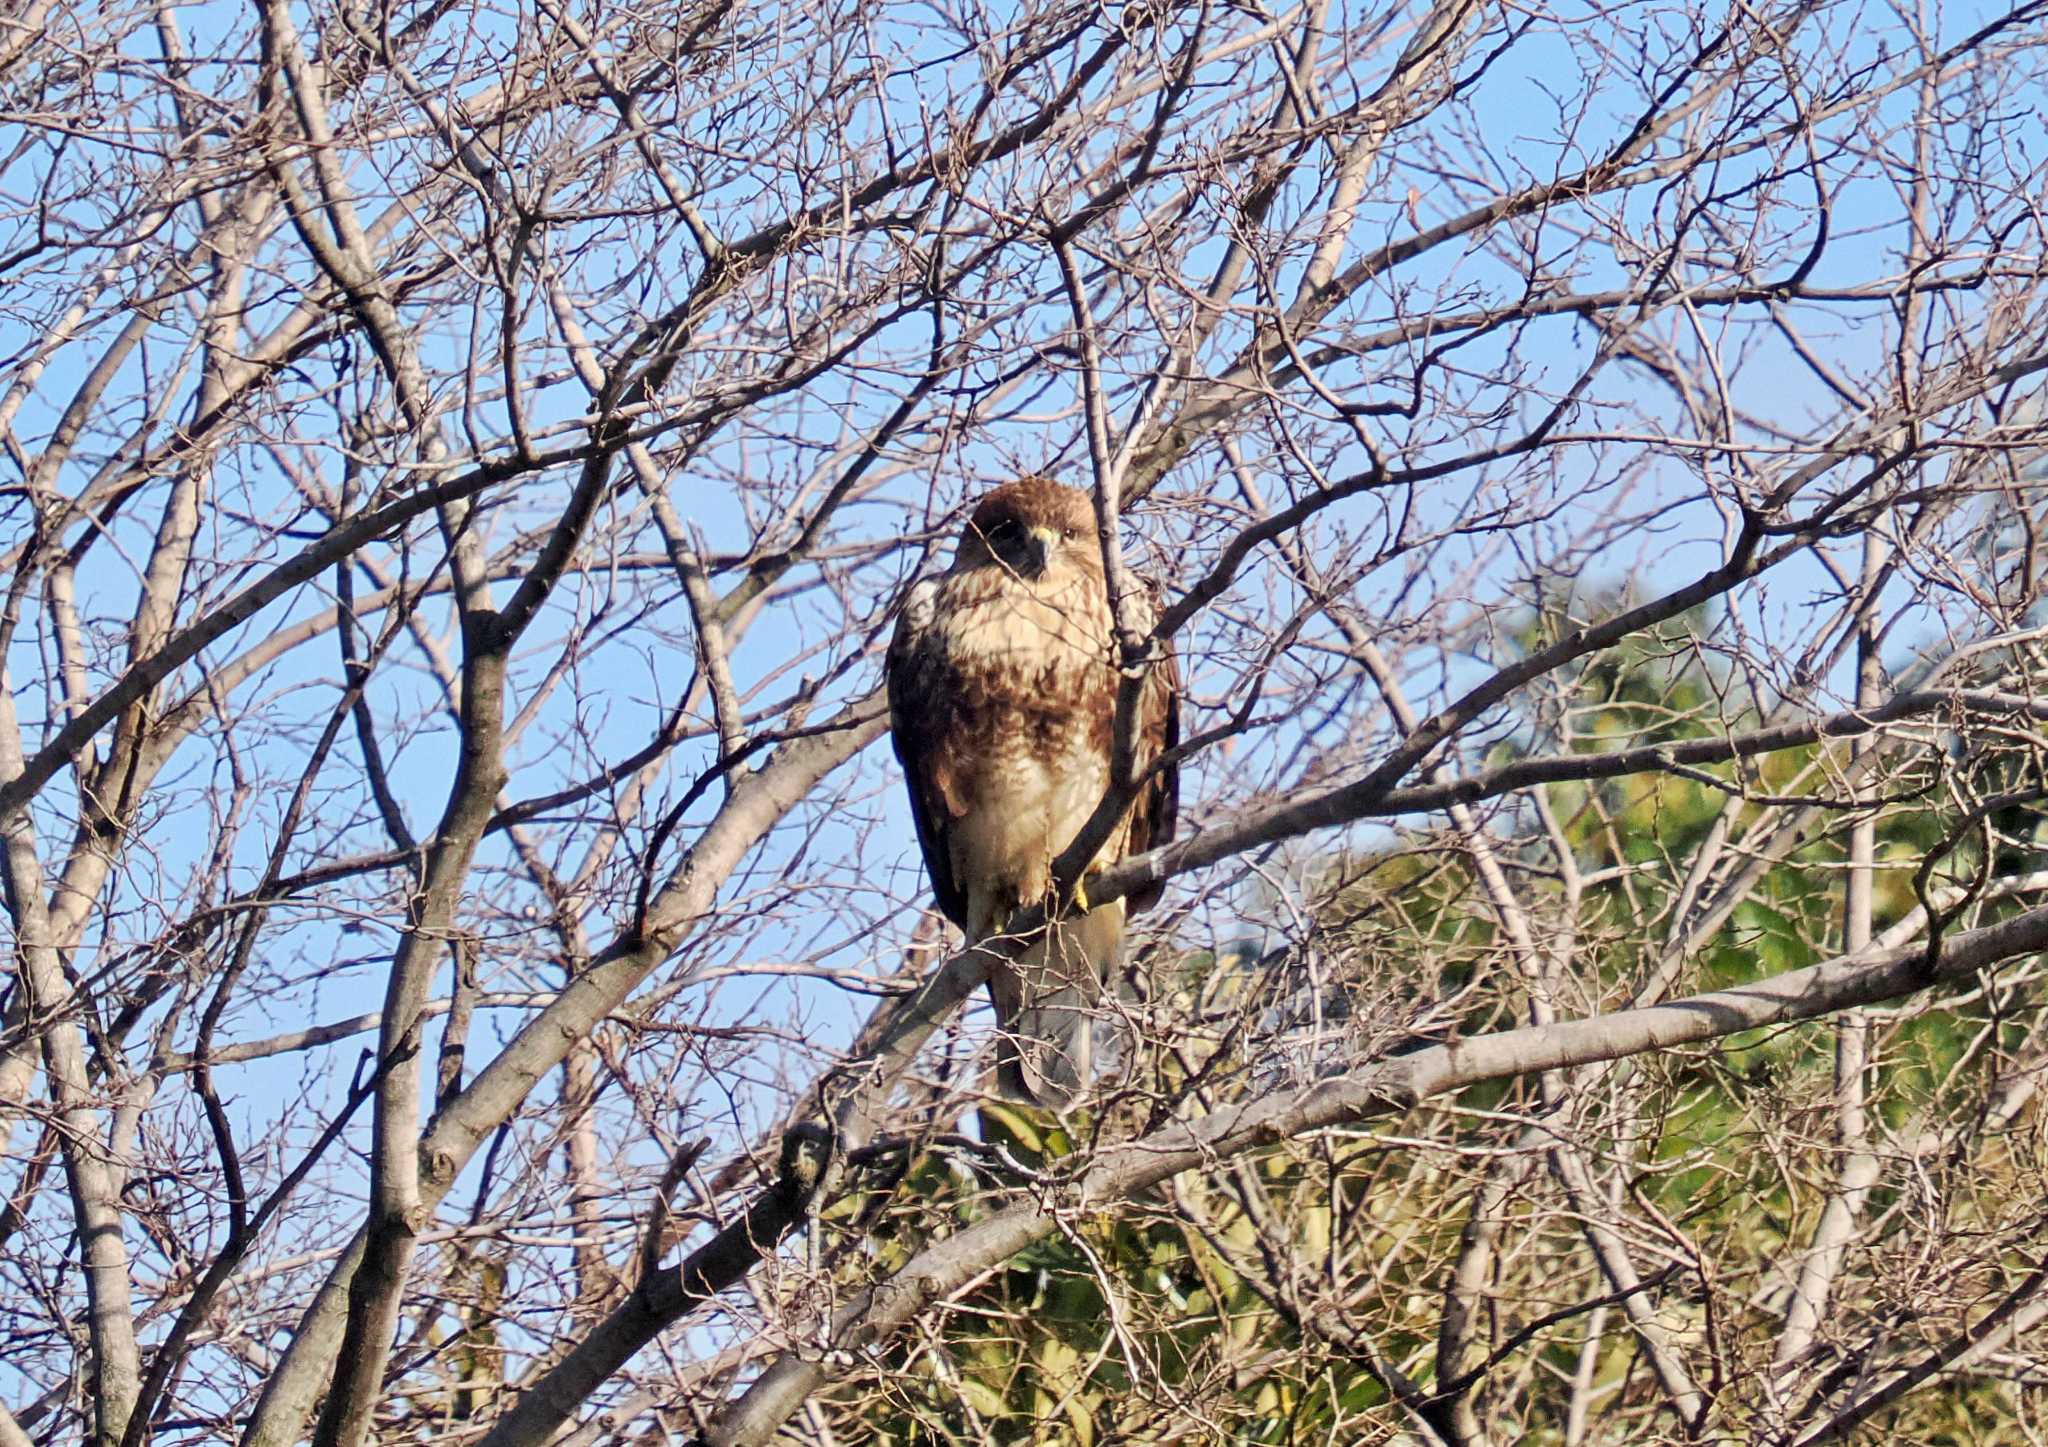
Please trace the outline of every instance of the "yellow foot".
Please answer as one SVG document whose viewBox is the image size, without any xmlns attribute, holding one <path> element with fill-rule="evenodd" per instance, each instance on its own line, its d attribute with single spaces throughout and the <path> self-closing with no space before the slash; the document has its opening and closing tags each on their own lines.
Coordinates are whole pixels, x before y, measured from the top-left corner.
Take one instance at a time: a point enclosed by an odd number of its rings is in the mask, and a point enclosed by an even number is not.
<svg viewBox="0 0 2048 1447">
<path fill-rule="evenodd" d="M 1087 894 L 1086 887 L 1089 878 L 1104 871 L 1097 869 L 1092 869 L 1085 872 L 1082 878 L 1076 884 L 1073 896 L 1074 903 L 1082 913 L 1086 913 L 1094 908 Z"/>
</svg>

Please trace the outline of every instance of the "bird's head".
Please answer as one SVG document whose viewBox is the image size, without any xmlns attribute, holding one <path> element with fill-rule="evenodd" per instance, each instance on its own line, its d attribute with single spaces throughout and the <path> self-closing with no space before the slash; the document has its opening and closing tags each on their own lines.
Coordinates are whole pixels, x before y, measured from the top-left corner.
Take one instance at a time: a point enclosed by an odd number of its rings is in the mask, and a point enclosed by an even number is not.
<svg viewBox="0 0 2048 1447">
<path fill-rule="evenodd" d="M 1042 478 L 1028 478 L 996 488 L 981 500 L 963 530 L 955 568 L 997 566 L 1034 582 L 1077 569 L 1099 573 L 1101 568 L 1092 503 L 1086 493 Z"/>
</svg>

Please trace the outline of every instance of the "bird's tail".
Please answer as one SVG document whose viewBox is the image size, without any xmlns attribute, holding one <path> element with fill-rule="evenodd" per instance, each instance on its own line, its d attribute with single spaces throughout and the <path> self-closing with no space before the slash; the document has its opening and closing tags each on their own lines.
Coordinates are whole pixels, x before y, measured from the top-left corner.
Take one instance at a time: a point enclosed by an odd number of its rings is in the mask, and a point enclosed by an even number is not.
<svg viewBox="0 0 2048 1447">
<path fill-rule="evenodd" d="M 1060 921 L 990 981 L 1000 1034 L 998 1045 L 998 1084 L 1004 1093 L 1058 1111 L 1066 1109 L 1087 1086 L 1099 1066 L 1115 1054 L 1116 1020 L 1107 998 L 1120 963 L 1124 922 L 1124 906 L 1121 899 Z"/>
</svg>

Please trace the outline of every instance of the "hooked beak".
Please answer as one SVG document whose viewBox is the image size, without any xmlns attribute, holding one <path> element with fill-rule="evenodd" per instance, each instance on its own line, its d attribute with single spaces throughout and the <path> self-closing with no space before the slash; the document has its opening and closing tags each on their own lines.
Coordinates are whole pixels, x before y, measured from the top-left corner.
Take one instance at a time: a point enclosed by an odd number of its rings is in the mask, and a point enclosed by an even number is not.
<svg viewBox="0 0 2048 1447">
<path fill-rule="evenodd" d="M 1030 553 L 1032 576 L 1042 576 L 1046 571 L 1054 553 L 1062 539 L 1055 529 L 1039 526 L 1028 528 L 1027 535 Z"/>
</svg>

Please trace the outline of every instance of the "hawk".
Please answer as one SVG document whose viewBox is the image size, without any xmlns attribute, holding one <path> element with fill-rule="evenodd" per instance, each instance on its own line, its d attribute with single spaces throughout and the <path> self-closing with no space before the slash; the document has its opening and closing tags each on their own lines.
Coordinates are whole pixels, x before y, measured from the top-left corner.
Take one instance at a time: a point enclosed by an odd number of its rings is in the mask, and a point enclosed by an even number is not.
<svg viewBox="0 0 2048 1447">
<path fill-rule="evenodd" d="M 1093 813 L 1109 787 L 1119 657 L 1094 514 L 1088 495 L 1042 478 L 1026 478 L 988 492 L 968 518 L 948 572 L 912 588 L 887 655 L 887 681 L 894 745 L 907 779 L 916 831 L 939 907 L 974 942 L 1000 932 L 1014 912 L 1046 899 L 1053 863 Z M 1157 902 L 1157 887 L 1063 917 L 1022 954 L 993 968 L 988 984 L 1002 1036 L 997 1082 L 1010 1095 L 1062 1110 L 1090 1078 L 1096 1053 L 1096 1010 L 1119 959 L 1127 914 Z M 1177 770 L 1143 771 L 1178 742 L 1179 680 L 1170 647 L 1146 677 L 1137 711 L 1137 766 L 1145 782 L 1089 868 L 1089 874 L 1171 839 L 1177 812 Z"/>
</svg>

